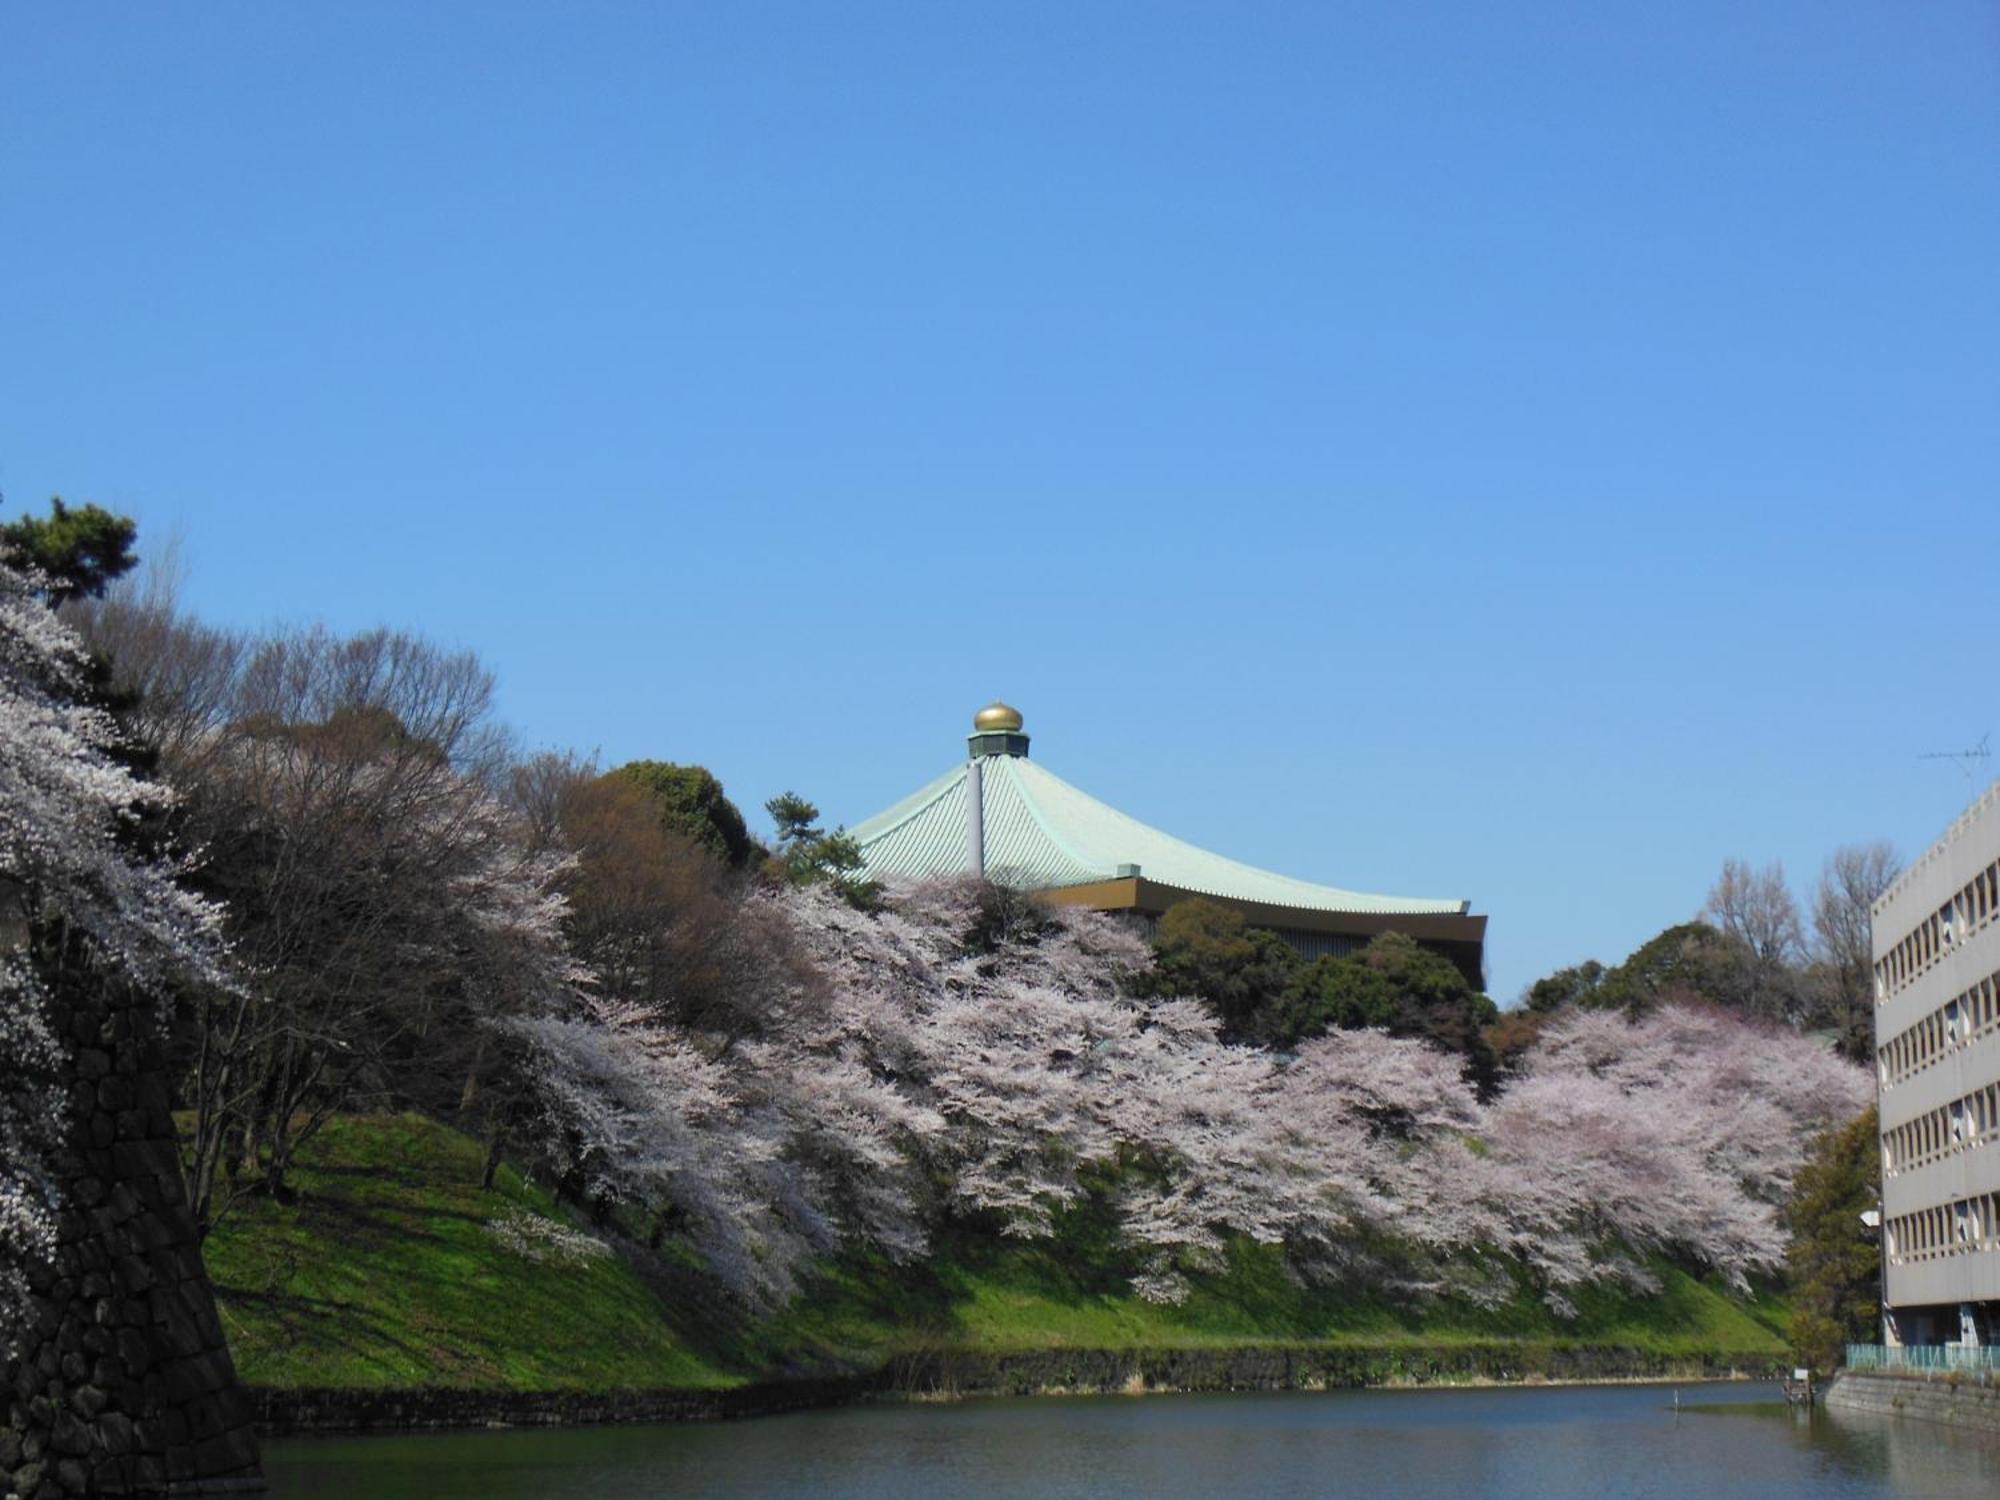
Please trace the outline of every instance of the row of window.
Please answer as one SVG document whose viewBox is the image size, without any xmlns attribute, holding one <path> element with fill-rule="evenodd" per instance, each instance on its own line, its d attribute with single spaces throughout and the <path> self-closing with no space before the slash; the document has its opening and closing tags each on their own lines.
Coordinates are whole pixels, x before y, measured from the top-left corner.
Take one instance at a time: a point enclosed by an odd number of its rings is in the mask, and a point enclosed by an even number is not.
<svg viewBox="0 0 2000 1500">
<path fill-rule="evenodd" d="M 2000 1249 L 2000 1193 L 1989 1193 L 1937 1207 L 1924 1209 L 1890 1220 L 1886 1227 L 1886 1249 L 1890 1264 L 1901 1264 L 1983 1249 Z"/>
<path fill-rule="evenodd" d="M 1882 1140 L 1884 1172 L 1892 1176 L 1927 1164 L 1968 1147 L 1990 1141 L 2000 1129 L 2000 1082 L 1996 1082 L 1883 1133 Z"/>
<path fill-rule="evenodd" d="M 1994 861 L 1972 879 L 1960 892 L 1889 950 L 1875 965 L 1875 990 L 1878 1005 L 1923 972 L 1937 958 L 2000 915 L 2000 860 Z"/>
<path fill-rule="evenodd" d="M 2000 972 L 1982 979 L 1878 1048 L 1878 1076 L 1883 1087 L 1890 1087 L 1924 1068 L 1952 1050 L 1990 1032 L 2000 1029 Z"/>
</svg>

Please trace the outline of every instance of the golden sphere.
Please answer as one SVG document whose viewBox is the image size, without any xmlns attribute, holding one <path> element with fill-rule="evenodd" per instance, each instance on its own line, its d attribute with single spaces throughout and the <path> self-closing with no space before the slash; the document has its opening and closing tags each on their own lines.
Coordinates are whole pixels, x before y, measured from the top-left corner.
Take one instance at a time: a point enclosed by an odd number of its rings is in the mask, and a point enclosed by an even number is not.
<svg viewBox="0 0 2000 1500">
<path fill-rule="evenodd" d="M 975 732 L 1019 732 L 1023 726 L 1023 719 L 1019 710 L 997 700 L 976 713 L 973 720 Z"/>
</svg>

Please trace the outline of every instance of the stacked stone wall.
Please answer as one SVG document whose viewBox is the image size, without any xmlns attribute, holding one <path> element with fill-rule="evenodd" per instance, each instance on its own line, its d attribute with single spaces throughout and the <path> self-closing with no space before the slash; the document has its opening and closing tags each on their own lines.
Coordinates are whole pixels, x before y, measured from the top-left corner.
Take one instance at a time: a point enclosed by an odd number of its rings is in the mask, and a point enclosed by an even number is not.
<svg viewBox="0 0 2000 1500">
<path fill-rule="evenodd" d="M 271 1435 L 342 1432 L 405 1432 L 465 1428 L 730 1420 L 865 1400 L 928 1400 L 1003 1395 L 1315 1390 L 1428 1384 L 1715 1380 L 1775 1377 L 1776 1361 L 1737 1363 L 1714 1357 L 1663 1357 L 1630 1350 L 1496 1347 L 1467 1349 L 1266 1346 L 1210 1349 L 1077 1349 L 998 1354 L 939 1350 L 906 1352 L 876 1370 L 837 1376 L 771 1381 L 716 1391 L 662 1390 L 531 1392 L 428 1388 L 391 1390 L 251 1388 L 260 1429 Z"/>
<path fill-rule="evenodd" d="M 2000 1435 L 2000 1379 L 1982 1377 L 1979 1373 L 1909 1372 L 1844 1371 L 1827 1391 L 1826 1403 L 1829 1410 L 1902 1417 Z"/>
<path fill-rule="evenodd" d="M 31 1268 L 27 1333 L 0 1382 L 6 1424 L 0 1427 L 0 1495 L 36 1500 L 60 1496 L 199 1494 L 261 1489 L 252 1413 L 237 1384 L 185 1199 L 164 1066 L 142 1003 L 129 998 L 78 1007 L 68 1018 L 74 1062 L 66 1149 L 54 1162 L 63 1195 L 54 1263 Z"/>
<path fill-rule="evenodd" d="M 324 1389 L 254 1389 L 249 1393 L 262 1431 L 273 1436 L 313 1433 L 405 1432 L 473 1428 L 605 1425 L 609 1424 L 724 1421 L 840 1404 L 867 1396 L 874 1387 L 870 1378 L 856 1377 L 776 1381 L 718 1390 L 639 1390 L 524 1392 L 434 1388 L 390 1390 Z"/>
<path fill-rule="evenodd" d="M 1094 1350 L 1072 1349 L 993 1354 L 964 1351 L 919 1351 L 898 1356 L 882 1374 L 880 1389 L 903 1396 L 1010 1395 L 1135 1392 L 1145 1390 L 1193 1392 L 1314 1390 L 1431 1384 L 1641 1381 L 1771 1378 L 1780 1372 L 1780 1360 L 1661 1355 L 1630 1349 L 1533 1345 L 1371 1347 L 1303 1344 L 1230 1348 Z"/>
</svg>

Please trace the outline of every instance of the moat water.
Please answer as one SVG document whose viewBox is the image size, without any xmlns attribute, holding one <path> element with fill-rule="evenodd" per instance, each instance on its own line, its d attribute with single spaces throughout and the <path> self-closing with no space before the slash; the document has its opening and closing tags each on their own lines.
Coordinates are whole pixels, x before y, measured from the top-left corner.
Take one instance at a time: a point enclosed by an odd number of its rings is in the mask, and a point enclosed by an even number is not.
<svg viewBox="0 0 2000 1500">
<path fill-rule="evenodd" d="M 1456 1496 L 1487 1500 L 1641 1497 L 1764 1500 L 2000 1496 L 2000 1440 L 1905 1420 L 1787 1409 L 1776 1386 L 1749 1384 L 1396 1391 L 986 1400 L 946 1405 L 862 1405 L 730 1423 L 362 1438 L 300 1439 L 266 1444 L 266 1466 L 275 1500 L 666 1500 L 708 1495 L 886 1500 L 974 1497 Z"/>
</svg>

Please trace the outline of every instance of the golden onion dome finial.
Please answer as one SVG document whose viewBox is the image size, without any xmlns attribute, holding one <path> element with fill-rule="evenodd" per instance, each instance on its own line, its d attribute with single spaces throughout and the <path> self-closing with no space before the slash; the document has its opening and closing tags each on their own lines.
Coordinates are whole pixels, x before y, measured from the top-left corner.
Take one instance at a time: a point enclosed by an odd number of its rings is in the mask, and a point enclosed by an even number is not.
<svg viewBox="0 0 2000 1500">
<path fill-rule="evenodd" d="M 975 733 L 1001 732 L 1021 732 L 1024 722 L 1021 712 L 998 699 L 975 714 L 973 722 Z"/>
</svg>

